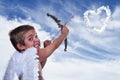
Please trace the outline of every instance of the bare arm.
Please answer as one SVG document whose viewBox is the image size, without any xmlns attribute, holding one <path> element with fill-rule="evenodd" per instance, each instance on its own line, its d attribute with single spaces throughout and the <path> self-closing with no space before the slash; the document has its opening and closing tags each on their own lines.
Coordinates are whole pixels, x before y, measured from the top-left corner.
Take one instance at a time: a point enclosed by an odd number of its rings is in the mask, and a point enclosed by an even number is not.
<svg viewBox="0 0 120 80">
<path fill-rule="evenodd" d="M 51 41 L 49 40 L 45 40 L 44 43 L 44 48 L 51 44 Z M 45 59 L 41 61 L 41 67 L 43 68 L 46 63 L 47 59 Z"/>
<path fill-rule="evenodd" d="M 48 57 L 59 47 L 62 42 L 66 37 L 67 36 L 69 31 L 67 27 L 66 28 L 66 24 L 64 24 L 63 28 L 62 28 L 60 36 L 53 41 L 50 45 L 45 48 L 41 49 L 38 49 L 38 54 L 39 52 L 38 56 L 39 55 L 41 61 L 47 59 L 47 57 Z"/>
<path fill-rule="evenodd" d="M 40 62 L 42 69 L 44 67 L 47 61 L 47 59 L 45 59 L 41 61 L 41 64 Z"/>
</svg>

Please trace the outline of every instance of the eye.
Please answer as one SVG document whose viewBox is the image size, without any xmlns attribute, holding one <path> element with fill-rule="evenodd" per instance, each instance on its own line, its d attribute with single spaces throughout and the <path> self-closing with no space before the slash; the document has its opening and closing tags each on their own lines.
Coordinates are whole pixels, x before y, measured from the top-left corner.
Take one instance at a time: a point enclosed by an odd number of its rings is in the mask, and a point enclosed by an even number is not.
<svg viewBox="0 0 120 80">
<path fill-rule="evenodd" d="M 29 37 L 28 39 L 29 41 L 33 41 L 33 37 Z"/>
<path fill-rule="evenodd" d="M 35 38 L 38 38 L 38 35 L 35 35 Z"/>
</svg>

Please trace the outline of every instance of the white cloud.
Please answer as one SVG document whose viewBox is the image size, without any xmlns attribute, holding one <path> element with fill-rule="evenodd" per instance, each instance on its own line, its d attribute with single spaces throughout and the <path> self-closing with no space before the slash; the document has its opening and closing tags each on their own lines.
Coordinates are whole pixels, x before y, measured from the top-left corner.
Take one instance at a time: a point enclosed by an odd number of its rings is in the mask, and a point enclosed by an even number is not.
<svg viewBox="0 0 120 80">
<path fill-rule="evenodd" d="M 80 17 L 81 18 L 76 18 L 80 16 L 75 17 L 70 24 L 70 35 L 69 39 L 70 37 L 70 42 L 68 42 L 73 44 L 77 42 L 78 42 L 78 44 L 73 46 L 72 44 L 72 48 L 78 46 L 76 47 L 83 48 L 91 52 L 92 50 L 93 54 L 101 54 L 101 56 L 105 56 L 109 58 L 115 58 L 115 56 L 112 56 L 115 55 L 116 53 L 118 54 L 120 49 L 119 48 L 119 43 L 120 45 L 119 41 L 120 37 L 119 39 L 119 31 L 120 33 L 119 29 L 120 27 L 118 14 L 120 10 L 118 9 L 120 8 L 116 8 L 112 15 L 112 19 L 109 23 L 106 28 L 106 30 L 101 33 L 98 33 L 93 30 L 88 28 L 84 23 L 82 18 Z M 94 47 L 102 50 L 106 51 L 105 53 L 95 50 Z M 108 54 L 106 54 L 106 53 L 110 53 Z M 88 43 L 87 45 L 85 44 Z M 110 55 L 112 54 L 113 54 L 114 55 Z M 116 17 L 117 15 L 117 19 Z M 96 23 L 95 21 L 94 23 Z M 117 49 L 117 53 L 116 51 Z"/>
<path fill-rule="evenodd" d="M 45 69 L 43 69 L 44 75 L 45 80 L 51 80 L 55 79 L 60 80 L 116 80 L 114 79 L 118 80 L 120 77 L 119 78 L 120 72 L 119 73 L 120 66 L 119 62 L 110 61 L 101 63 L 92 62 L 80 60 L 74 59 L 64 59 L 64 60 L 60 62 L 56 62 L 49 60 L 48 59 L 48 63 L 46 65 Z"/>
<path fill-rule="evenodd" d="M 86 29 L 86 27 L 83 23 L 81 18 L 77 18 L 74 20 L 69 24 L 70 33 L 69 37 L 70 41 L 69 43 L 73 46 L 69 46 L 70 54 L 74 53 L 76 55 L 86 58 L 90 59 L 91 56 L 84 56 L 84 52 L 83 54 L 79 51 L 74 50 L 79 47 L 80 48 L 84 48 L 89 51 L 89 50 L 96 54 L 100 54 L 109 58 L 110 57 L 117 60 L 97 62 L 84 61 L 80 59 L 81 60 L 73 59 L 67 59 L 67 60 L 63 58 L 63 61 L 59 62 L 51 61 L 49 59 L 44 70 L 44 75 L 46 80 L 51 80 L 55 79 L 60 80 L 118 80 L 120 79 L 119 74 L 120 76 L 120 68 L 119 51 L 120 51 L 119 44 L 119 38 L 120 40 L 118 33 L 119 35 L 119 32 L 115 32 L 119 27 L 119 8 L 116 8 L 112 15 L 112 19 L 113 18 L 109 24 L 104 32 L 100 34 L 88 29 Z M 84 40 L 85 40 L 89 42 L 89 43 L 93 45 L 109 52 L 112 52 L 108 54 L 104 54 L 98 51 L 99 52 L 97 52 L 88 45 L 83 45 L 85 44 L 81 42 Z M 114 29 L 114 31 L 109 31 L 109 29 L 112 30 Z M 117 55 L 115 56 L 113 55 L 117 54 L 118 52 L 118 56 Z M 93 57 L 92 60 L 96 61 Z M 116 18 L 115 16 L 117 16 L 117 20 Z M 76 22 L 79 21 L 81 22 Z M 58 55 L 57 57 L 59 57 Z M 118 51 L 115 51 L 116 50 Z M 118 61 L 117 59 L 118 58 Z"/>
<path fill-rule="evenodd" d="M 63 57 L 63 61 L 59 62 L 57 62 L 53 61 L 54 56 L 51 56 L 48 60 L 48 61 L 43 71 L 43 74 L 46 80 L 89 80 L 118 80 L 120 79 L 119 75 L 120 75 L 119 69 L 120 71 L 120 64 L 119 60 L 116 60 L 116 62 L 108 61 L 99 63 L 86 61 L 79 59 L 81 60 L 73 59 L 64 59 Z M 109 31 L 109 29 L 112 30 L 114 29 L 115 30 L 118 28 L 120 28 L 119 20 L 119 8 L 116 8 L 115 12 L 112 15 L 112 20 L 105 31 L 103 33 L 99 34 L 87 28 L 83 21 L 83 19 L 78 15 L 74 15 L 78 17 L 75 17 L 68 25 L 70 32 L 68 37 L 69 43 L 72 45 L 68 47 L 69 53 L 72 54 L 76 55 L 96 61 L 98 59 L 94 59 L 98 57 L 85 56 L 84 52 L 82 52 L 75 49 L 78 48 L 82 48 L 89 51 L 93 52 L 93 54 L 99 54 L 103 55 L 101 52 L 95 50 L 89 45 L 85 45 L 86 41 L 85 43 L 84 40 L 88 41 L 90 44 L 94 46 L 104 50 L 104 49 L 112 52 L 112 54 L 113 56 L 116 49 L 117 47 L 117 54 L 120 50 L 119 47 L 119 36 L 117 35 L 112 35 L 113 33 L 116 34 L 120 34 L 118 33 Z M 3 65 L 0 65 L 0 80 L 3 80 L 1 79 L 4 74 L 4 72 L 8 61 L 10 57 L 14 51 L 14 49 L 11 44 L 8 38 L 9 38 L 8 34 L 9 30 L 10 30 L 22 24 L 30 24 L 36 26 L 37 30 L 42 30 L 42 28 L 39 24 L 35 23 L 30 20 L 17 20 L 19 19 L 13 20 L 7 20 L 6 17 L 0 16 L 0 26 L 1 24 L 0 31 L 0 38 L 1 42 L 0 44 L 1 52 L 2 52 L 0 56 L 1 61 L 0 62 Z M 51 24 L 49 19 L 45 18 L 44 17 L 41 13 L 41 11 L 46 12 L 48 7 L 41 7 L 43 8 L 39 8 L 35 11 L 29 10 L 25 8 L 20 8 L 27 14 L 28 14 L 30 13 L 32 17 L 37 20 L 35 21 L 43 20 L 39 22 L 42 22 L 53 28 L 54 25 L 55 27 L 55 24 Z M 45 32 L 45 31 L 38 32 L 38 34 L 43 36 L 39 38 L 42 40 L 49 38 L 49 33 Z M 61 52 L 62 48 L 58 48 L 60 49 L 54 53 L 58 53 L 57 54 Z M 49 11 L 55 13 L 53 8 L 49 7 L 50 8 Z M 72 10 L 71 12 L 70 8 L 68 12 L 72 13 Z M 108 57 L 112 57 L 110 56 L 106 56 L 107 54 L 104 56 Z M 72 8 L 76 9 L 75 7 Z M 41 15 L 37 15 L 40 14 L 41 14 Z M 7 47 L 7 51 L 6 49 Z"/>
</svg>

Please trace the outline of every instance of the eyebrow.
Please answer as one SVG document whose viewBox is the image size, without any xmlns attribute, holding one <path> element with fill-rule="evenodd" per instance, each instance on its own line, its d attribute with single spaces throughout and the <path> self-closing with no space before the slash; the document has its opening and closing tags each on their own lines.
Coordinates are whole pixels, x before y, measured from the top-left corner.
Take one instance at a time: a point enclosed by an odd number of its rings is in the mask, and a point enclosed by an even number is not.
<svg viewBox="0 0 120 80">
<path fill-rule="evenodd" d="M 37 35 L 37 33 L 33 34 L 31 34 L 26 37 L 30 37 L 36 35 Z"/>
</svg>

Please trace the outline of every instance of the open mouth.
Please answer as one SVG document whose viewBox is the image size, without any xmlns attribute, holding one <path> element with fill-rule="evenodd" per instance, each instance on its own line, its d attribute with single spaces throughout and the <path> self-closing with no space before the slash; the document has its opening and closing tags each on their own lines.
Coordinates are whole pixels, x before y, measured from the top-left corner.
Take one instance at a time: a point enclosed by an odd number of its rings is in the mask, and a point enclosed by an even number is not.
<svg viewBox="0 0 120 80">
<path fill-rule="evenodd" d="M 34 47 L 37 47 L 35 48 L 40 47 L 40 44 L 39 43 L 35 44 Z"/>
</svg>

